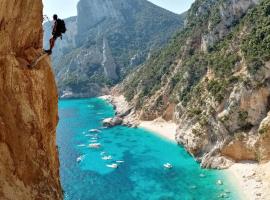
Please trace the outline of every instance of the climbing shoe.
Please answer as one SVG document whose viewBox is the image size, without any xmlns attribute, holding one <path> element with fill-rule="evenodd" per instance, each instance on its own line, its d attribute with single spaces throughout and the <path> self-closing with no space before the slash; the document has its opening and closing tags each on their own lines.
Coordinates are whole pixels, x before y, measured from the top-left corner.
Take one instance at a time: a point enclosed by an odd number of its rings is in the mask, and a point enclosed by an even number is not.
<svg viewBox="0 0 270 200">
<path fill-rule="evenodd" d="M 51 50 L 45 50 L 44 52 L 48 54 L 49 56 L 50 54 L 51 56 L 52 52 Z"/>
</svg>

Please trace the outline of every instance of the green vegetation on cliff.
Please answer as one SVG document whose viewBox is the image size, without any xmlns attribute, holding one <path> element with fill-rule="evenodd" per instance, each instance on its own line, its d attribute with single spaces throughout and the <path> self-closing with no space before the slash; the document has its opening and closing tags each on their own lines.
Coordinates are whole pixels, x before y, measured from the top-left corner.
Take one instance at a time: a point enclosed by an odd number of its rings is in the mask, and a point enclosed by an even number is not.
<svg viewBox="0 0 270 200">
<path fill-rule="evenodd" d="M 242 64 L 246 63 L 251 77 L 255 75 L 257 70 L 264 66 L 264 62 L 270 59 L 270 2 L 265 0 L 259 5 L 251 10 L 241 19 L 239 23 L 236 23 L 237 19 L 228 28 L 228 33 L 226 37 L 221 38 L 213 45 L 209 45 L 207 51 L 202 51 L 201 48 L 202 43 L 201 39 L 203 35 L 208 33 L 213 28 L 207 29 L 208 25 L 222 23 L 217 9 L 215 8 L 223 1 L 218 1 L 211 7 L 212 12 L 205 11 L 206 13 L 201 16 L 196 17 L 198 7 L 202 1 L 196 1 L 189 12 L 187 26 L 175 36 L 165 48 L 154 54 L 146 64 L 130 76 L 127 80 L 123 90 L 127 99 L 130 100 L 138 93 L 141 102 L 153 95 L 162 87 L 169 83 L 170 87 L 167 87 L 169 94 L 175 97 L 169 100 L 184 103 L 197 96 L 197 88 L 208 71 L 212 72 L 215 79 L 208 81 L 207 90 L 220 103 L 228 93 L 234 84 L 244 80 L 239 77 L 233 75 L 239 68 Z"/>
</svg>

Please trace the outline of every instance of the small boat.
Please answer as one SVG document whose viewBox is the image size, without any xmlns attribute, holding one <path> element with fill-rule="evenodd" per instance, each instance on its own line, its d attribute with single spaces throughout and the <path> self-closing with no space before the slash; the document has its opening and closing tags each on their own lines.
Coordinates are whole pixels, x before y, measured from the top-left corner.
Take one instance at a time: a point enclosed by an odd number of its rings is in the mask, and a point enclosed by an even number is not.
<svg viewBox="0 0 270 200">
<path fill-rule="evenodd" d="M 205 176 L 207 175 L 203 174 L 198 175 L 202 178 L 207 177 Z"/>
<path fill-rule="evenodd" d="M 117 160 L 119 161 L 116 161 L 116 163 L 123 163 L 125 162 L 121 160 Z"/>
<path fill-rule="evenodd" d="M 163 166 L 168 169 L 171 169 L 173 166 L 169 163 L 165 163 Z"/>
<path fill-rule="evenodd" d="M 113 169 L 118 168 L 118 165 L 114 163 L 112 164 L 107 164 L 106 166 L 110 168 L 115 168 Z"/>
<path fill-rule="evenodd" d="M 102 160 L 111 160 L 112 158 L 112 156 L 108 155 L 110 156 L 104 156 L 103 155 Z"/>
<path fill-rule="evenodd" d="M 92 143 L 94 144 L 89 144 L 90 149 L 91 148 L 93 148 L 97 149 L 101 147 L 101 144 L 99 143 Z"/>
<path fill-rule="evenodd" d="M 90 140 L 91 143 L 97 143 L 97 140 Z"/>
<path fill-rule="evenodd" d="M 192 185 L 191 184 L 190 189 L 196 189 L 198 187 L 196 185 Z"/>
<path fill-rule="evenodd" d="M 223 182 L 220 180 L 218 180 L 217 183 L 219 185 L 223 185 Z"/>
<path fill-rule="evenodd" d="M 83 155 L 81 156 L 79 156 L 76 160 L 79 164 L 82 160 L 83 162 L 83 160 L 85 156 Z"/>
<path fill-rule="evenodd" d="M 96 133 L 100 133 L 101 131 L 97 129 L 90 129 L 89 132 Z"/>
<path fill-rule="evenodd" d="M 99 154 L 101 155 L 105 155 L 107 153 L 104 151 Z"/>
<path fill-rule="evenodd" d="M 83 144 L 80 144 L 76 146 L 80 147 L 85 147 L 87 145 Z"/>
</svg>

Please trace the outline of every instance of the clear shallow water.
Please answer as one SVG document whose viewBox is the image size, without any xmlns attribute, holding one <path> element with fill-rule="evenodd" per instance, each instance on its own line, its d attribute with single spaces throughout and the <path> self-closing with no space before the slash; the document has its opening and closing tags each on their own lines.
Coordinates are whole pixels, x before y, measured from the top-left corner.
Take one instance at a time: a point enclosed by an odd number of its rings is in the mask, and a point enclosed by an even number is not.
<svg viewBox="0 0 270 200">
<path fill-rule="evenodd" d="M 101 99 L 93 98 L 91 99 L 69 100 L 64 100 L 59 102 L 59 113 L 60 119 L 57 136 L 57 141 L 59 148 L 61 166 L 60 167 L 61 181 L 65 194 L 65 200 L 172 200 L 210 200 L 221 199 L 219 195 L 229 191 L 226 199 L 236 199 L 236 193 L 232 188 L 222 171 L 206 170 L 202 170 L 192 157 L 187 154 L 184 149 L 171 142 L 165 140 L 145 130 L 125 127 L 121 126 L 110 129 L 101 129 L 101 119 L 112 116 L 114 112 L 111 105 Z M 96 139 L 102 145 L 100 149 L 92 149 L 87 146 Z M 117 160 L 121 160 L 125 163 L 120 163 L 117 169 L 109 168 L 105 165 L 113 163 Z M 111 155 L 114 159 L 106 161 L 101 159 L 101 152 L 107 152 L 107 155 Z M 163 164 L 168 162 L 173 165 L 173 169 L 164 169 Z M 100 129 L 102 133 L 93 133 L 88 131 L 91 129 Z M 224 185 L 217 185 L 216 182 L 220 179 L 223 181 Z M 77 163 L 77 158 L 81 156 L 83 161 Z"/>
</svg>

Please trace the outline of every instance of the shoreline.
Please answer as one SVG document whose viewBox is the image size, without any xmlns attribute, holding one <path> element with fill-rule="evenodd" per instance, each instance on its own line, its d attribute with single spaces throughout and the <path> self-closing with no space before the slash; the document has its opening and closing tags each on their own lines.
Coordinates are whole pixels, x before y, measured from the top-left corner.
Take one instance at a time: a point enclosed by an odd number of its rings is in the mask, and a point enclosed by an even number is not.
<svg viewBox="0 0 270 200">
<path fill-rule="evenodd" d="M 128 117 L 127 121 L 133 125 L 137 125 L 135 127 L 142 128 L 151 132 L 156 135 L 161 137 L 172 142 L 173 142 L 177 143 L 175 139 L 177 125 L 171 121 L 165 121 L 164 119 L 160 118 L 154 119 L 156 120 L 150 121 L 134 120 L 133 116 L 129 117 Z M 107 101 L 113 105 L 114 106 L 117 113 L 122 113 L 129 109 L 129 106 L 124 97 L 125 96 L 116 96 L 107 95 L 99 97 L 99 98 Z"/>
<path fill-rule="evenodd" d="M 263 164 L 259 164 L 255 162 L 249 161 L 241 161 L 243 162 L 236 163 L 230 167 L 231 168 L 225 170 L 226 173 L 230 181 L 231 182 L 236 185 L 238 193 L 242 195 L 240 199 L 247 200 L 270 200 L 270 162 Z"/>
<path fill-rule="evenodd" d="M 255 162 L 249 161 L 244 161 L 237 163 L 233 164 L 230 168 L 224 170 L 224 173 L 230 183 L 232 183 L 236 190 L 239 195 L 240 200 L 270 200 L 270 162 L 263 164 L 259 164 Z M 127 117 L 128 122 L 139 127 L 147 130 L 154 134 L 172 142 L 178 143 L 175 138 L 177 126 L 175 123 L 166 121 L 161 118 L 151 121 L 143 121 L 135 119 L 135 114 Z M 112 104 L 113 104 L 117 113 L 121 113 L 129 108 L 128 104 L 123 96 L 114 96 L 109 95 L 100 97 L 99 98 L 107 101 Z"/>
<path fill-rule="evenodd" d="M 150 121 L 139 121 L 139 123 L 138 127 L 149 131 L 154 134 L 172 142 L 177 143 L 175 139 L 176 132 L 176 128 L 177 128 L 176 124 L 172 122 L 165 122 L 167 121 L 160 119 L 156 119 L 158 120 Z"/>
</svg>

